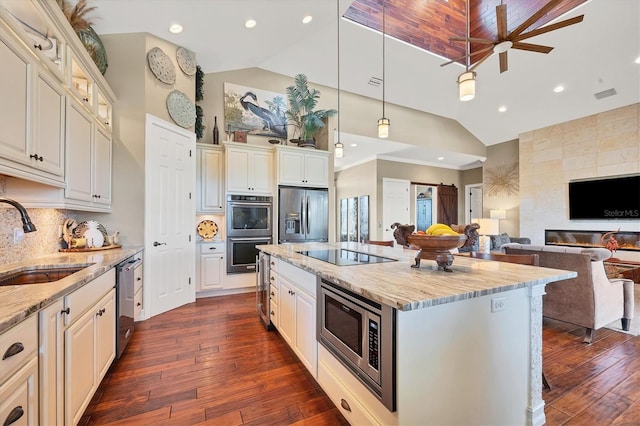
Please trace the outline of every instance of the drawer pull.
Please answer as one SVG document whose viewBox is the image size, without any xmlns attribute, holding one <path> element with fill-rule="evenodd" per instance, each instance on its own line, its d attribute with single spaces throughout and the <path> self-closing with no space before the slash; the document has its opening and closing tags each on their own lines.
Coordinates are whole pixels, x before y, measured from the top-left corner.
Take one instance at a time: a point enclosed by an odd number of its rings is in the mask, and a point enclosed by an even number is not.
<svg viewBox="0 0 640 426">
<path fill-rule="evenodd" d="M 142 305 L 141 302 L 138 302 L 136 306 L 141 306 Z"/>
<path fill-rule="evenodd" d="M 351 412 L 351 410 L 350 406 L 346 400 L 345 399 L 341 399 L 341 407 L 347 411 Z"/>
<path fill-rule="evenodd" d="M 67 314 L 67 316 L 70 312 L 70 308 L 69 307 L 63 310 L 61 310 L 61 314 Z"/>
<path fill-rule="evenodd" d="M 11 345 L 5 352 L 2 358 L 2 360 L 4 360 L 13 356 L 23 351 L 24 349 L 24 345 L 20 342 L 16 342 Z"/>
<path fill-rule="evenodd" d="M 209 250 L 215 250 L 218 248 L 216 247 L 209 247 Z"/>
<path fill-rule="evenodd" d="M 13 408 L 5 420 L 3 424 L 3 426 L 8 426 L 14 423 L 20 419 L 24 414 L 24 410 L 23 410 L 22 406 L 18 406 L 14 408 Z"/>
<path fill-rule="evenodd" d="M 271 293 L 271 296 L 275 296 L 275 292 L 271 291 L 270 295 Z"/>
</svg>

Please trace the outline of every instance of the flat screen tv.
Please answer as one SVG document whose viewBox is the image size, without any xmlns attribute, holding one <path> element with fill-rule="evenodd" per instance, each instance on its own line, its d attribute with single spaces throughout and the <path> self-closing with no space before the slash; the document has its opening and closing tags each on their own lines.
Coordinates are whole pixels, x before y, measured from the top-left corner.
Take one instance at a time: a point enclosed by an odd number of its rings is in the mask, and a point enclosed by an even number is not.
<svg viewBox="0 0 640 426">
<path fill-rule="evenodd" d="M 613 219 L 640 220 L 640 175 L 606 178 L 594 180 L 573 181 L 569 182 L 569 219 L 588 219 L 592 220 Z"/>
</svg>

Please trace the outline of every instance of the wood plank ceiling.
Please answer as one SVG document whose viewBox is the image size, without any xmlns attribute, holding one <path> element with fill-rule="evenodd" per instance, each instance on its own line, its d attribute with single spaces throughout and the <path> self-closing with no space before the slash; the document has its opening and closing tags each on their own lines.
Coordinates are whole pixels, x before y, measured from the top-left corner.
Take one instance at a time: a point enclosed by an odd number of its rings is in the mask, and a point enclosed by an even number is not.
<svg viewBox="0 0 640 426">
<path fill-rule="evenodd" d="M 382 32 L 382 6 L 384 1 L 385 13 L 385 33 L 389 36 L 449 59 L 459 58 L 466 54 L 465 42 L 450 42 L 449 37 L 466 37 L 466 0 L 355 0 L 344 15 L 345 18 L 378 31 Z M 495 39 L 497 37 L 496 12 L 495 7 L 502 2 L 507 5 L 507 27 L 510 32 L 550 0 L 471 0 L 469 25 L 471 37 Z M 588 0 L 566 0 L 529 28 L 534 30 L 583 3 Z M 471 44 L 471 52 L 486 45 Z M 483 55 L 472 56 L 471 65 L 480 59 Z M 460 61 L 464 66 L 464 59 Z"/>
</svg>

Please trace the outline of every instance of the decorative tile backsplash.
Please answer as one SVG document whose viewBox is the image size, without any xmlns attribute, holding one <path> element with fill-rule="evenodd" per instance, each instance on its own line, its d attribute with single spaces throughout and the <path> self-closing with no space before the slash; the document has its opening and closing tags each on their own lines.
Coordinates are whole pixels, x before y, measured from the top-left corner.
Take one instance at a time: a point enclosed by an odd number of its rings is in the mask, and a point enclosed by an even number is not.
<svg viewBox="0 0 640 426">
<path fill-rule="evenodd" d="M 75 218 L 75 213 L 66 210 L 46 209 L 27 209 L 27 212 L 38 231 L 24 234 L 23 240 L 13 244 L 14 227 L 22 230 L 22 223 L 20 214 L 18 210 L 9 206 L 0 206 L 0 265 L 27 260 L 54 253 L 60 248 L 59 227 L 67 217 Z"/>
</svg>

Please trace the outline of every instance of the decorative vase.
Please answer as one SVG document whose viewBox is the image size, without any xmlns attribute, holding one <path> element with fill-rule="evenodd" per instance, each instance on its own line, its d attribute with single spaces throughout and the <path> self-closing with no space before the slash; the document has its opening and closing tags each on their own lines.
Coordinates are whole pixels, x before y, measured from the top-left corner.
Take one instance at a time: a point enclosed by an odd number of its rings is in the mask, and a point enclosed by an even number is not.
<svg viewBox="0 0 640 426">
<path fill-rule="evenodd" d="M 217 116 L 214 116 L 214 120 L 213 137 L 213 144 L 218 145 L 219 143 L 219 131 L 217 123 Z"/>
</svg>

